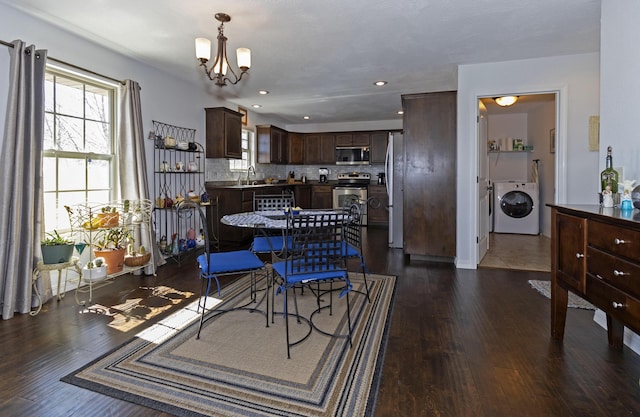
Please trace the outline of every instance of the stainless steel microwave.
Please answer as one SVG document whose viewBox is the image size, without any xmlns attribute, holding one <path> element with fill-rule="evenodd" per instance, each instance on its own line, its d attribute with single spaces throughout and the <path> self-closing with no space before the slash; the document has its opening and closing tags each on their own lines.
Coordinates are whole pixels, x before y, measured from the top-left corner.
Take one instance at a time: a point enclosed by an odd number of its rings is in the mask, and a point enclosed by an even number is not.
<svg viewBox="0 0 640 417">
<path fill-rule="evenodd" d="M 362 146 L 358 147 L 336 147 L 335 157 L 336 165 L 369 165 L 370 161 L 370 150 L 368 146 Z"/>
</svg>

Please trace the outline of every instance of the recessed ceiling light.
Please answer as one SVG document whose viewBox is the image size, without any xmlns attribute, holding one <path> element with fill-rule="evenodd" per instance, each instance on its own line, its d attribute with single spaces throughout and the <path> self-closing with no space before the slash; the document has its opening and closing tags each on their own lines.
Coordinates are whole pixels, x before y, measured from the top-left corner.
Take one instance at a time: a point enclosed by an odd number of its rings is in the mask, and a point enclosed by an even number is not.
<svg viewBox="0 0 640 417">
<path fill-rule="evenodd" d="M 255 108 L 260 108 L 263 106 L 258 104 L 253 104 L 252 107 Z"/>
<path fill-rule="evenodd" d="M 302 117 L 304 118 L 303 119 L 307 120 L 311 119 L 311 117 L 307 115 Z"/>
<path fill-rule="evenodd" d="M 265 90 L 259 90 L 258 93 L 262 95 L 266 95 L 269 94 L 269 91 Z"/>
<path fill-rule="evenodd" d="M 378 86 L 383 86 L 387 84 L 387 81 L 380 80 L 373 83 L 375 84 L 373 85 Z"/>
<path fill-rule="evenodd" d="M 404 111 L 400 110 L 401 111 L 397 111 L 398 116 L 399 115 L 403 115 L 404 113 Z"/>
</svg>

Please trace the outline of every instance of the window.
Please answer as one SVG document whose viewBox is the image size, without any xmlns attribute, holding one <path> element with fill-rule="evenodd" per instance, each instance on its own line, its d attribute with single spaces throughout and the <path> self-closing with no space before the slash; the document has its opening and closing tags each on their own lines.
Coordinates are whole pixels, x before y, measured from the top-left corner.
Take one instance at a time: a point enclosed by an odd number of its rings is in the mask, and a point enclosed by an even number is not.
<svg viewBox="0 0 640 417">
<path fill-rule="evenodd" d="M 253 151 L 252 153 L 253 146 L 253 132 L 249 130 L 242 129 L 242 159 L 235 159 L 229 160 L 229 167 L 231 171 L 246 171 L 253 163 Z"/>
<path fill-rule="evenodd" d="M 114 182 L 114 107 L 115 87 L 92 79 L 47 68 L 45 79 L 45 118 L 43 164 L 44 206 L 44 231 L 63 230 L 70 228 L 68 216 L 63 206 L 89 202 L 106 202 L 112 200 L 112 186 Z"/>
</svg>

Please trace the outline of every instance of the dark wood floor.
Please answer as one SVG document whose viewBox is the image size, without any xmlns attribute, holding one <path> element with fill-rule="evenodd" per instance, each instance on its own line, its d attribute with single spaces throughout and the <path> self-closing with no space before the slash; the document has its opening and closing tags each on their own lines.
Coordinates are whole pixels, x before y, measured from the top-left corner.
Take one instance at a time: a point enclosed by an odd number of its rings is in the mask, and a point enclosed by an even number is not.
<svg viewBox="0 0 640 417">
<path fill-rule="evenodd" d="M 564 344 L 556 343 L 549 338 L 549 301 L 530 288 L 527 279 L 549 279 L 548 273 L 488 269 L 458 270 L 447 264 L 415 262 L 406 265 L 401 250 L 387 250 L 386 231 L 372 228 L 368 233 L 367 262 L 372 272 L 399 275 L 392 320 L 375 416 L 488 416 L 640 416 L 640 357 L 626 347 L 620 352 L 608 348 L 605 331 L 592 321 L 593 311 L 569 309 Z M 162 416 L 158 412 L 59 382 L 59 378 L 123 343 L 141 328 L 125 333 L 106 326 L 110 318 L 94 314 L 82 314 L 70 293 L 62 302 L 48 302 L 37 317 L 21 315 L 0 324 L 0 416 Z M 173 264 L 161 268 L 158 277 L 120 277 L 111 285 L 96 292 L 95 302 L 112 306 L 142 292 L 139 287 L 162 284 L 184 291 L 195 291 L 199 288 L 193 263 L 187 261 L 181 270 Z"/>
</svg>

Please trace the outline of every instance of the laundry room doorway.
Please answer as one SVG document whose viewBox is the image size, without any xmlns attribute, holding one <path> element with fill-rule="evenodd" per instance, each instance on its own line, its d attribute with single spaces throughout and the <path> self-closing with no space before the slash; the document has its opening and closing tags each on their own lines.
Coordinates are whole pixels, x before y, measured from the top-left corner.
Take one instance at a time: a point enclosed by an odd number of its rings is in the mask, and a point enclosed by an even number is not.
<svg viewBox="0 0 640 417">
<path fill-rule="evenodd" d="M 484 126 L 479 123 L 479 129 L 487 130 L 478 134 L 486 138 L 486 160 L 479 166 L 481 171 L 485 168 L 489 194 L 485 202 L 480 201 L 480 231 L 485 224 L 488 231 L 488 249 L 484 256 L 479 256 L 479 267 L 536 270 L 550 270 L 549 252 L 551 226 L 550 211 L 546 204 L 555 202 L 556 167 L 555 155 L 557 114 L 557 92 L 514 94 L 515 100 L 514 104 L 503 106 L 498 104 L 497 96 L 479 98 L 479 108 L 483 109 Z M 536 203 L 536 210 L 526 210 L 526 216 L 513 209 L 521 199 L 523 206 L 527 201 Z M 495 192 L 502 189 L 500 196 Z M 478 159 L 485 157 L 483 152 Z M 489 209 L 483 208 L 488 203 Z"/>
</svg>

